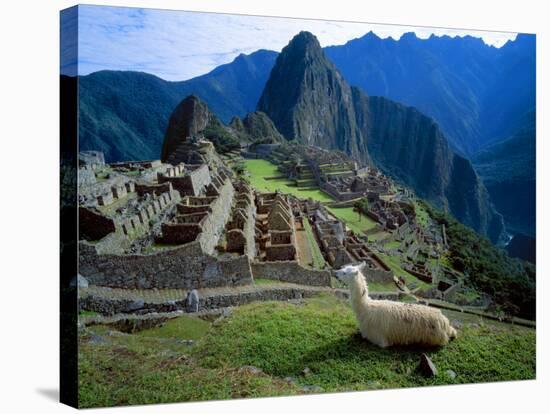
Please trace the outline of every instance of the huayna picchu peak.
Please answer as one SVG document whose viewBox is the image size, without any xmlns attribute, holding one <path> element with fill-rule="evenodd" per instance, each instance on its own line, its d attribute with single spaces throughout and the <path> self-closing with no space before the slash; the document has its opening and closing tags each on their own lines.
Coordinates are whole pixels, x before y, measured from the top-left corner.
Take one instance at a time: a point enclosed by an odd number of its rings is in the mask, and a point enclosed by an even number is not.
<svg viewBox="0 0 550 414">
<path fill-rule="evenodd" d="M 369 97 L 360 88 L 351 87 L 332 63 L 328 60 L 315 37 L 311 33 L 301 32 L 292 39 L 279 55 L 258 104 L 258 109 L 266 113 L 285 138 L 324 148 L 341 150 L 362 163 L 372 162 L 396 179 L 413 188 L 420 196 L 453 213 L 459 220 L 491 238 L 495 242 L 500 240 L 504 233 L 503 219 L 491 205 L 487 191 L 468 160 L 454 153 L 437 124 L 414 108 L 403 105 L 382 97 Z"/>
</svg>

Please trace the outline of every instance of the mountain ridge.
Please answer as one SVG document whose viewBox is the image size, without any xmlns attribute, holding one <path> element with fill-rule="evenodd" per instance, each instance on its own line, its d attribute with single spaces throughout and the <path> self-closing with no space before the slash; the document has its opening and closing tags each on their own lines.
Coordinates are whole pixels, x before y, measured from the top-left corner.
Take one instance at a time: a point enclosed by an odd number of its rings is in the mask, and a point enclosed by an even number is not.
<svg viewBox="0 0 550 414">
<path fill-rule="evenodd" d="M 413 188 L 418 195 L 453 213 L 459 220 L 491 238 L 495 242 L 499 240 L 503 231 L 502 217 L 496 213 L 490 203 L 487 191 L 468 160 L 454 153 L 435 121 L 414 108 L 382 97 L 369 97 L 360 89 L 349 85 L 325 55 L 316 38 L 311 33 L 301 32 L 292 39 L 279 55 L 256 108 L 266 113 L 285 137 L 306 144 L 341 151 L 364 163 L 373 162 L 384 171 Z"/>
<path fill-rule="evenodd" d="M 351 85 L 359 86 L 370 95 L 384 96 L 415 107 L 436 120 L 454 148 L 460 152 L 472 154 L 489 142 L 497 142 L 511 135 L 519 117 L 534 108 L 534 70 L 535 36 L 518 34 L 516 39 L 499 48 L 486 45 L 481 39 L 470 37 L 431 36 L 425 40 L 409 34 L 398 40 L 390 38 L 383 39 L 371 32 L 363 36 L 349 41 L 343 45 L 324 48 L 325 52 Z M 217 67 L 208 73 L 189 80 L 177 82 L 163 80 L 153 74 L 150 83 L 161 84 L 169 106 L 160 100 L 162 111 L 158 111 L 158 119 L 151 119 L 156 131 L 148 137 L 153 147 L 161 148 L 163 132 L 157 125 L 167 121 L 173 108 L 187 95 L 194 94 L 201 97 L 225 124 L 229 123 L 233 116 L 243 116 L 255 109 L 278 53 L 266 50 L 259 50 L 249 55 L 241 54 L 231 62 Z M 130 82 L 120 76 L 143 78 L 144 73 L 136 72 L 100 71 L 80 77 L 81 85 L 91 93 L 81 95 L 81 102 L 93 98 L 93 93 L 110 93 L 112 100 L 135 101 L 136 96 L 127 96 L 116 84 Z M 101 144 L 108 160 L 115 161 L 124 158 L 135 158 L 136 151 L 116 151 L 108 142 L 107 134 L 84 118 L 82 142 L 86 148 L 89 142 Z M 500 94 L 503 85 L 515 85 L 508 100 L 513 102 L 515 94 L 521 94 L 520 104 L 502 109 Z M 117 117 L 126 130 L 133 130 L 131 123 L 116 113 L 103 114 L 99 110 L 97 114 L 108 122 Z M 515 66 L 525 61 L 529 63 L 522 72 L 521 82 L 514 80 Z M 494 125 L 487 127 L 487 141 L 481 140 L 481 118 Z M 416 45 L 414 50 L 408 52 L 406 60 L 398 49 L 400 44 Z M 143 135 L 135 131 L 128 136 L 142 148 Z M 508 68 L 498 81 L 491 80 L 498 72 L 495 67 Z M 460 144 L 460 140 L 466 138 L 474 143 Z M 352 49 L 357 44 L 366 49 Z M 136 100 L 149 99 L 146 94 Z M 107 109 L 113 102 L 105 102 Z M 140 120 L 151 118 L 140 116 Z M 146 84 L 144 90 L 151 89 Z M 464 138 L 453 139 L 457 135 Z"/>
</svg>

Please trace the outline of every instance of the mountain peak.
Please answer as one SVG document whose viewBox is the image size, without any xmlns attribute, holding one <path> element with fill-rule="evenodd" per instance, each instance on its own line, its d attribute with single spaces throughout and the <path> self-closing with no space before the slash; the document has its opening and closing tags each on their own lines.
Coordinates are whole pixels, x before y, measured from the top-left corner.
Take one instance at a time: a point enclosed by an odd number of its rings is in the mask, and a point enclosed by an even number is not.
<svg viewBox="0 0 550 414">
<path fill-rule="evenodd" d="M 330 149 L 347 149 L 348 153 L 359 158 L 357 142 L 363 142 L 356 128 L 350 87 L 336 68 L 325 55 L 316 37 L 308 32 L 299 32 L 281 52 L 271 73 L 258 104 L 257 109 L 267 114 L 284 137 L 288 139 L 294 139 L 309 145 L 315 145 Z M 365 152 L 363 160 L 369 156 Z"/>
<path fill-rule="evenodd" d="M 177 147 L 180 143 L 184 142 L 197 133 L 204 130 L 214 116 L 210 111 L 204 102 L 194 95 L 189 95 L 179 103 L 170 117 L 161 154 L 161 159 L 165 162 L 170 155 Z"/>
<path fill-rule="evenodd" d="M 417 36 L 415 32 L 407 32 L 403 34 L 399 40 L 402 41 L 409 41 L 420 40 Z"/>
<path fill-rule="evenodd" d="M 289 45 L 293 44 L 308 45 L 317 45 L 320 47 L 318 40 L 315 35 L 308 31 L 301 31 L 293 37 L 289 43 Z"/>
<path fill-rule="evenodd" d="M 374 39 L 381 39 L 381 37 L 377 35 L 374 31 L 371 30 L 365 34 L 365 35 L 361 37 L 367 39 L 369 38 Z"/>
<path fill-rule="evenodd" d="M 302 31 L 293 37 L 286 47 L 282 50 L 281 54 L 285 53 L 290 55 L 307 57 L 309 55 L 317 55 L 322 54 L 322 50 L 320 44 L 318 40 L 312 33 L 306 31 Z"/>
</svg>

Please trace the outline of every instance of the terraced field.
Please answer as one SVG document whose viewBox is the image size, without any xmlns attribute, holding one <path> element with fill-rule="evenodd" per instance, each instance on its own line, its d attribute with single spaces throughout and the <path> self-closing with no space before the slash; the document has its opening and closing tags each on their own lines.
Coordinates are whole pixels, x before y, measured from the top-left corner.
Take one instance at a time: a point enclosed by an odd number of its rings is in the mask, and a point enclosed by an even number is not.
<svg viewBox="0 0 550 414">
<path fill-rule="evenodd" d="M 335 201 L 332 197 L 319 189 L 300 188 L 292 181 L 286 178 L 271 178 L 274 177 L 281 177 L 281 173 L 278 169 L 276 165 L 266 160 L 255 159 L 253 160 L 245 160 L 245 166 L 251 185 L 261 192 L 272 192 L 279 190 L 284 193 L 291 194 L 299 198 L 304 199 L 311 198 L 318 201 L 325 202 Z"/>
</svg>

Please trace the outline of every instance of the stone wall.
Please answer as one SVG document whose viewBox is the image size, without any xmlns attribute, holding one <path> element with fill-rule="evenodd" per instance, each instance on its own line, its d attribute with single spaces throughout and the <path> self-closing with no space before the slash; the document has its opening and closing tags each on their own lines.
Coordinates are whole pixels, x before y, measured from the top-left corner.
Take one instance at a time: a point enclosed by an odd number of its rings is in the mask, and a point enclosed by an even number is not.
<svg viewBox="0 0 550 414">
<path fill-rule="evenodd" d="M 296 247 L 292 244 L 275 244 L 271 245 L 268 243 L 265 248 L 266 256 L 266 261 L 291 261 L 296 259 Z"/>
<path fill-rule="evenodd" d="M 78 169 L 78 187 L 82 186 L 91 185 L 96 183 L 96 178 L 95 173 L 92 167 L 88 165 L 86 166 Z"/>
<path fill-rule="evenodd" d="M 210 172 L 207 165 L 204 164 L 199 166 L 187 166 L 192 170 L 181 176 L 170 176 L 163 174 L 158 174 L 158 180 L 159 184 L 170 182 L 175 190 L 179 191 L 181 195 L 186 195 L 197 196 L 201 194 L 206 186 L 208 186 L 211 182 Z"/>
<path fill-rule="evenodd" d="M 93 285 L 121 288 L 145 289 L 156 288 L 170 288 L 193 289 L 197 288 L 247 285 L 252 283 L 252 274 L 249 262 L 246 256 L 233 257 L 222 259 L 214 257 L 203 252 L 199 240 L 171 249 L 167 249 L 154 254 L 144 255 L 137 254 L 129 255 L 123 255 L 97 254 L 95 247 L 85 242 L 79 243 L 79 272 Z"/>
<path fill-rule="evenodd" d="M 377 269 L 365 269 L 364 272 L 367 282 L 386 284 L 394 282 L 393 273 L 392 271 L 387 271 L 379 268 Z"/>
<path fill-rule="evenodd" d="M 320 187 L 324 191 L 335 198 L 340 201 L 347 201 L 361 197 L 363 194 L 363 192 L 352 192 L 350 191 L 342 192 L 334 185 L 329 182 L 323 182 Z"/>
<path fill-rule="evenodd" d="M 213 253 L 220 238 L 230 217 L 231 211 L 230 205 L 231 206 L 234 195 L 234 189 L 229 179 L 226 179 L 220 189 L 218 198 L 210 204 L 211 210 L 212 210 L 208 217 L 202 224 L 202 232 L 200 236 L 201 245 L 204 251 L 208 253 Z"/>
<path fill-rule="evenodd" d="M 213 254 L 226 225 L 231 211 L 230 207 L 233 199 L 234 189 L 229 179 L 226 179 L 219 189 L 219 195 L 216 197 L 188 197 L 184 198 L 183 203 L 177 206 L 178 212 L 191 210 L 193 212 L 193 206 L 205 207 L 205 211 L 176 215 L 171 222 L 161 224 L 162 234 L 156 238 L 157 243 L 174 244 L 184 244 L 197 240 L 200 244 L 204 252 L 208 254 Z"/>
<path fill-rule="evenodd" d="M 296 261 L 287 261 L 285 262 L 251 262 L 252 272 L 255 278 L 260 278 L 269 279 L 298 284 L 314 286 L 331 286 L 331 272 L 327 270 L 317 270 L 307 269 L 303 267 Z"/>
<path fill-rule="evenodd" d="M 305 287 L 287 287 L 283 288 L 274 287 L 254 291 L 219 293 L 221 294 L 206 296 L 199 296 L 198 310 L 201 311 L 239 306 L 258 301 L 283 301 L 306 298 L 314 296 L 319 293 L 317 290 Z M 148 303 L 140 300 L 118 299 L 108 299 L 104 297 L 91 295 L 87 295 L 79 299 L 79 309 L 97 312 L 103 315 L 128 314 L 145 314 L 153 312 L 163 312 L 188 311 L 187 307 L 186 298 L 170 302 L 158 303 Z"/>
<path fill-rule="evenodd" d="M 150 231 L 151 222 L 157 219 L 162 214 L 174 205 L 180 201 L 180 194 L 176 191 L 161 193 L 159 196 L 153 196 L 152 198 L 141 203 L 135 214 L 117 218 L 115 224 L 121 233 L 128 237 L 133 239 L 144 235 Z"/>
<path fill-rule="evenodd" d="M 196 240 L 199 235 L 200 235 L 201 231 L 200 225 L 196 223 L 163 223 L 161 226 L 162 236 L 160 236 L 155 239 L 157 243 L 168 244 L 185 244 Z"/>
<path fill-rule="evenodd" d="M 422 281 L 426 283 L 432 283 L 433 280 L 431 275 L 420 272 L 410 268 L 404 268 L 405 272 L 406 271 L 410 274 L 416 277 Z"/>
<path fill-rule="evenodd" d="M 89 166 L 101 166 L 105 165 L 105 161 L 104 154 L 99 151 L 80 151 L 78 155 L 79 165 L 84 166 L 84 165 Z"/>
<path fill-rule="evenodd" d="M 142 184 L 138 183 L 135 185 L 135 189 L 139 196 L 142 197 L 146 194 L 152 194 L 159 195 L 163 193 L 168 192 L 172 193 L 173 189 L 171 182 L 166 182 L 161 184 Z"/>
<path fill-rule="evenodd" d="M 245 254 L 246 247 L 247 243 L 246 237 L 242 229 L 235 228 L 227 231 L 226 236 L 226 240 L 227 244 L 226 249 L 227 252 L 233 252 L 241 254 Z"/>
<path fill-rule="evenodd" d="M 80 206 L 79 209 L 79 239 L 83 239 L 91 241 L 96 241 L 115 231 L 115 224 L 113 219 L 103 216 L 99 212 Z"/>
</svg>

